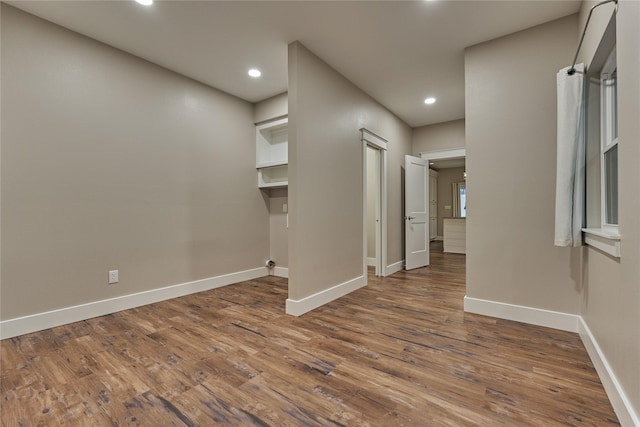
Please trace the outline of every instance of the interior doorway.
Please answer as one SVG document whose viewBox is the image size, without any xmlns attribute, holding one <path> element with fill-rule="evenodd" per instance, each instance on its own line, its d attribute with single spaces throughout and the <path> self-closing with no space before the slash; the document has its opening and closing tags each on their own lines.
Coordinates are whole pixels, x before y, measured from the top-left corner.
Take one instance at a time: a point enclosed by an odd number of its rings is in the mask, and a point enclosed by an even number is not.
<svg viewBox="0 0 640 427">
<path fill-rule="evenodd" d="M 434 209 L 437 213 L 435 224 L 438 232 L 431 232 L 429 236 L 435 236 L 435 240 L 443 240 L 442 251 L 466 255 L 466 223 L 468 202 L 466 164 L 466 149 L 455 149 L 451 150 L 426 152 L 420 153 L 421 158 L 427 161 L 430 168 L 437 169 L 437 183 L 438 191 Z M 430 222 L 430 226 L 434 226 L 434 222 Z"/>
<path fill-rule="evenodd" d="M 387 233 L 386 224 L 386 153 L 387 141 L 379 136 L 363 128 L 362 131 L 363 163 L 363 273 L 366 278 L 369 266 L 374 267 L 376 276 L 386 276 L 386 257 L 387 253 L 386 242 Z"/>
<path fill-rule="evenodd" d="M 380 179 L 380 150 L 368 145 L 366 146 L 366 165 L 367 177 L 366 181 L 367 189 L 366 195 L 367 199 L 367 210 L 366 214 L 367 234 L 367 267 L 375 267 L 375 274 L 380 276 L 380 256 L 381 252 L 380 243 L 381 231 L 380 226 L 381 208 L 380 204 L 381 200 L 380 193 L 381 184 Z"/>
</svg>

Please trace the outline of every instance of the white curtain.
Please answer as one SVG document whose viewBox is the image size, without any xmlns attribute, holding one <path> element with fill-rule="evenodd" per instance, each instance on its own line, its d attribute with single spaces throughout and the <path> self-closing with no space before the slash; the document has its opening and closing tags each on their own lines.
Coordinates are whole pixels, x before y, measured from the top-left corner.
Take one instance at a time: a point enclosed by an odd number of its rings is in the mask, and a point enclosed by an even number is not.
<svg viewBox="0 0 640 427">
<path fill-rule="evenodd" d="M 584 68 L 583 63 L 575 66 L 576 72 L 572 75 L 567 74 L 570 67 L 560 70 L 557 75 L 557 148 L 556 200 L 555 223 L 555 246 L 579 246 L 583 243 L 581 229 L 583 225 L 585 197 L 585 127 Z"/>
</svg>

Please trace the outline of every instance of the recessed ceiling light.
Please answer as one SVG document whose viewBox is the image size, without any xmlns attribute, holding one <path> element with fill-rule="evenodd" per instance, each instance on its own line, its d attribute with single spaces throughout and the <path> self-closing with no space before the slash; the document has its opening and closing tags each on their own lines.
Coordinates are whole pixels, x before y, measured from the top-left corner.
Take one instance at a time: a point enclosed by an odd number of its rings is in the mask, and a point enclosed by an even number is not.
<svg viewBox="0 0 640 427">
<path fill-rule="evenodd" d="M 251 69 L 248 71 L 248 75 L 252 77 L 256 78 L 261 76 L 261 71 L 257 69 Z"/>
<path fill-rule="evenodd" d="M 429 162 L 429 165 L 433 165 L 436 163 L 433 162 Z"/>
<path fill-rule="evenodd" d="M 142 5 L 149 6 L 153 4 L 153 0 L 134 0 L 138 3 Z"/>
<path fill-rule="evenodd" d="M 424 100 L 424 102 L 425 104 L 430 105 L 435 103 L 436 101 L 437 100 L 433 97 L 429 97 Z"/>
</svg>

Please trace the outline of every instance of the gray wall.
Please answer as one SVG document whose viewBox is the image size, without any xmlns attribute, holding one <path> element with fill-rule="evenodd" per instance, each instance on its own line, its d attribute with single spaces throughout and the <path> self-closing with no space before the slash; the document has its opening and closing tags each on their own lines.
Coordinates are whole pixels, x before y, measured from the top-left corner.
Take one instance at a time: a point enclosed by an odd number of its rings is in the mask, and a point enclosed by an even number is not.
<svg viewBox="0 0 640 427">
<path fill-rule="evenodd" d="M 256 185 L 255 136 L 252 105 L 112 48 L 2 4 L 2 168 L 2 278 L 2 320 L 263 266 L 269 250 L 269 221 L 267 205 Z M 107 286 L 107 270 L 120 270 L 120 284 Z"/>
<path fill-rule="evenodd" d="M 288 193 L 287 189 L 273 189 L 268 191 L 270 231 L 270 258 L 275 262 L 277 267 L 288 267 L 288 240 L 287 215 L 284 211 L 284 205 L 288 203 Z"/>
<path fill-rule="evenodd" d="M 616 260 L 591 247 L 584 247 L 584 266 L 585 272 L 582 303 L 582 316 L 594 336 L 617 379 L 635 409 L 636 414 L 640 415 L 640 265 L 640 197 L 637 190 L 640 179 L 640 120 L 640 57 L 638 49 L 640 45 L 640 3 L 636 1 L 619 1 L 617 17 L 617 36 L 619 139 L 619 194 L 624 195 L 619 201 L 619 226 L 621 237 L 621 258 Z M 585 48 L 581 60 L 590 65 L 613 10 L 611 6 L 602 6 L 593 16 L 590 26 L 590 37 L 585 38 Z M 589 9 L 596 2 L 584 2 L 580 15 L 583 26 Z"/>
<path fill-rule="evenodd" d="M 438 229 L 437 234 L 439 237 L 443 237 L 443 219 L 448 218 L 453 216 L 453 193 L 452 184 L 455 183 L 464 181 L 464 175 L 465 168 L 449 168 L 438 170 L 438 188 L 437 192 L 438 214 Z M 450 206 L 450 209 L 445 209 L 445 206 Z"/>
<path fill-rule="evenodd" d="M 288 93 L 283 93 L 254 104 L 254 123 L 259 123 L 272 120 L 286 116 L 288 113 Z"/>
<path fill-rule="evenodd" d="M 577 14 L 468 48 L 465 53 L 466 115 L 466 169 L 468 173 L 467 268 L 467 293 L 469 297 L 575 314 L 579 313 L 580 271 L 579 250 L 553 247 L 555 196 L 556 133 L 556 72 L 571 60 L 577 44 Z"/>
<path fill-rule="evenodd" d="M 412 129 L 317 57 L 298 42 L 289 45 L 289 178 L 290 225 L 289 232 L 289 299 L 298 300 L 358 277 L 362 275 L 363 237 L 363 161 L 360 128 L 365 127 L 388 140 L 388 265 L 403 258 L 402 241 L 402 167 L 404 154 L 410 154 Z"/>
<path fill-rule="evenodd" d="M 412 131 L 412 151 L 414 156 L 418 156 L 423 152 L 449 150 L 465 148 L 465 120 L 461 119 L 442 123 L 415 128 Z"/>
</svg>

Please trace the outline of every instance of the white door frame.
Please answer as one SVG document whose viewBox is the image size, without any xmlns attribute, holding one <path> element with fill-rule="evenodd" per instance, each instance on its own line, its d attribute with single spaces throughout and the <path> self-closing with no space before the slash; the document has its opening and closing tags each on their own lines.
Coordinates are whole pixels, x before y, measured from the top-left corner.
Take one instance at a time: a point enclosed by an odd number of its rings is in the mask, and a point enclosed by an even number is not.
<svg viewBox="0 0 640 427">
<path fill-rule="evenodd" d="M 379 192 L 379 203 L 378 205 L 380 222 L 377 227 L 379 231 L 376 234 L 376 275 L 386 277 L 387 261 L 387 145 L 388 141 L 365 128 L 361 128 L 362 153 L 363 169 L 363 209 L 362 213 L 363 223 L 363 276 L 367 279 L 367 224 L 366 220 L 367 216 L 367 146 L 379 151 L 380 157 L 379 165 L 380 169 L 379 178 L 380 185 Z"/>
<path fill-rule="evenodd" d="M 428 161 L 443 160 L 461 158 L 465 158 L 466 163 L 466 148 L 458 148 L 460 149 L 442 150 L 434 151 L 420 152 L 420 157 Z"/>
</svg>

